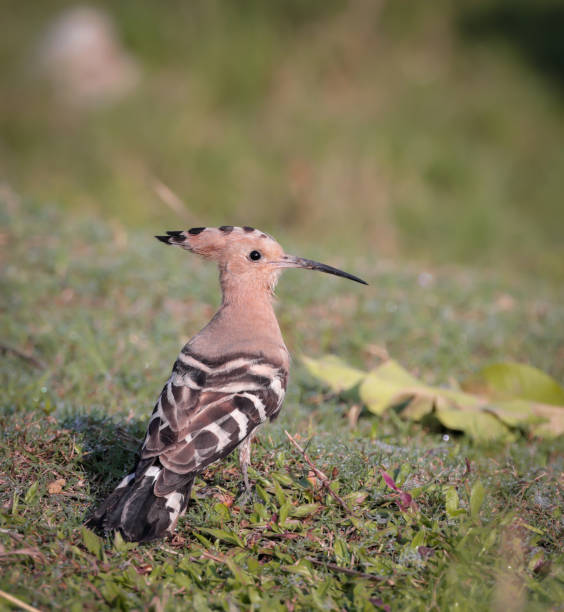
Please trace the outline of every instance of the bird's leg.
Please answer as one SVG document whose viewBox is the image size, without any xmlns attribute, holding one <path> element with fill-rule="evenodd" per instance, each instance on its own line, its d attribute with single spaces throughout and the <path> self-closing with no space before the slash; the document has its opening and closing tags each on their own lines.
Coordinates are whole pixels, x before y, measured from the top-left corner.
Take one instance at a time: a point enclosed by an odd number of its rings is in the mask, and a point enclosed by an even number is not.
<svg viewBox="0 0 564 612">
<path fill-rule="evenodd" d="M 252 434 L 242 442 L 239 448 L 239 458 L 241 470 L 243 475 L 243 479 L 245 490 L 239 498 L 239 505 L 245 505 L 250 498 L 252 493 L 248 477 L 248 467 L 250 463 Z"/>
</svg>

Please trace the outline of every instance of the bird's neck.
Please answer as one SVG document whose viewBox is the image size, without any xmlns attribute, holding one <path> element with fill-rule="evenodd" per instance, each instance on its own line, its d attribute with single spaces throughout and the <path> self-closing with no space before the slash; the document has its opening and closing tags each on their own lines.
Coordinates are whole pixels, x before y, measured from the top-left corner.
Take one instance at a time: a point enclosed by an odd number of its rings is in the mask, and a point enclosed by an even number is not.
<svg viewBox="0 0 564 612">
<path fill-rule="evenodd" d="M 242 284 L 230 287 L 222 286 L 223 297 L 221 306 L 208 324 L 190 343 L 193 349 L 204 354 L 210 350 L 216 354 L 253 353 L 258 352 L 267 353 L 275 360 L 284 363 L 288 362 L 287 352 L 273 307 L 273 297 L 271 291 L 259 290 L 255 287 Z"/>
<path fill-rule="evenodd" d="M 282 338 L 278 322 L 273 307 L 273 296 L 271 292 L 241 285 L 235 288 L 224 289 L 222 295 L 222 304 L 216 316 L 239 330 L 246 336 L 252 335 L 272 338 L 274 340 L 282 342 Z"/>
<path fill-rule="evenodd" d="M 222 307 L 228 307 L 247 312 L 251 309 L 260 310 L 267 310 L 273 313 L 273 293 L 270 289 L 251 283 L 227 283 L 221 282 L 222 298 Z"/>
</svg>

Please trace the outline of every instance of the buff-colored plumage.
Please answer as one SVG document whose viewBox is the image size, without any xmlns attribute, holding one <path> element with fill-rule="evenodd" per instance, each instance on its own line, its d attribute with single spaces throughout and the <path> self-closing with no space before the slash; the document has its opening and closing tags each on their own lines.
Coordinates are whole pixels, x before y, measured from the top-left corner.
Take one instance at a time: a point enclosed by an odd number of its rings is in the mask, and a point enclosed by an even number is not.
<svg viewBox="0 0 564 612">
<path fill-rule="evenodd" d="M 119 530 L 127 540 L 146 541 L 171 533 L 187 507 L 194 478 L 212 463 L 226 456 L 238 447 L 245 488 L 249 490 L 247 467 L 250 461 L 250 443 L 260 426 L 278 416 L 283 401 L 288 378 L 289 358 L 273 308 L 273 294 L 281 270 L 290 267 L 315 269 L 365 283 L 361 279 L 324 264 L 285 254 L 281 246 L 269 235 L 249 227 L 224 226 L 219 228 L 194 228 L 156 237 L 168 244 L 176 245 L 216 262 L 219 268 L 223 303 L 210 322 L 183 347 L 153 411 L 135 470 L 125 478 L 89 520 L 89 524 L 108 530 Z"/>
</svg>

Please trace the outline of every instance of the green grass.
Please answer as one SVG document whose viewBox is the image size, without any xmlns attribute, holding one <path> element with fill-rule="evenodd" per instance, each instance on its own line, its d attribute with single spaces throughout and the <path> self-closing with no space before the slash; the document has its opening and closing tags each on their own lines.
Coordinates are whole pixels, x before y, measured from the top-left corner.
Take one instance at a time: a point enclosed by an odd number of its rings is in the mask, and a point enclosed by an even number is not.
<svg viewBox="0 0 564 612">
<path fill-rule="evenodd" d="M 401 421 L 392 413 L 379 418 L 363 413 L 354 429 L 349 429 L 348 400 L 323 393 L 299 362 L 299 354 L 317 356 L 330 351 L 367 369 L 389 354 L 429 383 L 463 380 L 489 361 L 508 359 L 531 363 L 564 380 L 562 287 L 525 277 L 518 280 L 456 267 L 425 269 L 363 258 L 348 261 L 317 246 L 298 250 L 368 278 L 369 288 L 309 272 L 290 271 L 280 280 L 278 310 L 286 341 L 295 358 L 286 402 L 279 421 L 263 430 L 253 452 L 254 503 L 241 509 L 233 501 L 241 491 L 236 456 L 210 468 L 197 483 L 194 498 L 174 540 L 141 546 L 125 544 L 118 538 L 100 539 L 81 527 L 85 516 L 130 468 L 154 400 L 182 343 L 208 319 L 218 301 L 216 269 L 179 250 L 165 248 L 148 233 L 107 224 L 93 217 L 62 215 L 56 208 L 34 208 L 12 201 L 3 214 L 2 341 L 0 428 L 0 590 L 41 609 L 173 610 L 193 606 L 196 610 L 427 609 L 555 609 L 564 598 L 563 493 L 564 448 L 561 440 L 545 442 L 523 436 L 509 445 L 478 446 L 451 432 L 431 430 Z M 297 437 L 352 510 L 346 513 L 308 473 L 310 469 L 284 436 L 284 429 Z M 398 494 L 384 484 L 383 468 L 417 505 L 405 513 L 398 505 Z M 0 610 L 12 608 L 0 597 Z"/>
</svg>

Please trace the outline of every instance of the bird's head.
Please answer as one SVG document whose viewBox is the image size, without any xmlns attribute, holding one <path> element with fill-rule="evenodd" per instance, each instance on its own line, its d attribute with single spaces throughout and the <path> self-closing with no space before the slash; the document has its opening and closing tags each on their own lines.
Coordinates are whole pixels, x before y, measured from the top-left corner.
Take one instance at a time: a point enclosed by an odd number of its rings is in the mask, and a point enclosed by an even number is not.
<svg viewBox="0 0 564 612">
<path fill-rule="evenodd" d="M 285 268 L 300 268 L 316 270 L 343 277 L 364 284 L 368 284 L 360 278 L 338 269 L 318 262 L 286 254 L 278 242 L 269 235 L 251 227 L 222 226 L 218 228 L 210 227 L 193 228 L 186 231 L 169 231 L 166 236 L 156 236 L 156 238 L 168 244 L 176 245 L 214 261 L 218 264 L 223 287 L 239 285 L 252 286 L 271 291 L 275 288 L 281 270 Z"/>
</svg>

